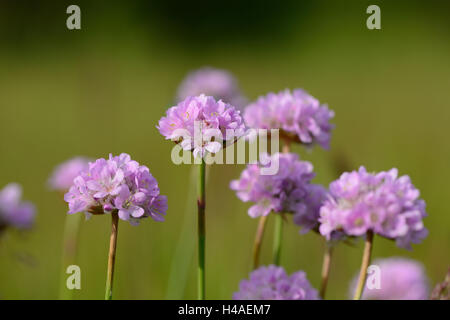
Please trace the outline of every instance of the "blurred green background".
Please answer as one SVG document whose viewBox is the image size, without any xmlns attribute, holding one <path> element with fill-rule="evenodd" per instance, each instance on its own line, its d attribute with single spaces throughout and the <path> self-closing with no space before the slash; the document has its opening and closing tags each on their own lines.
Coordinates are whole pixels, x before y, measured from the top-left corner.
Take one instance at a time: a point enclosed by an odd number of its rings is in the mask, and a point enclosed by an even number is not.
<svg viewBox="0 0 450 320">
<path fill-rule="evenodd" d="M 54 166 L 73 156 L 84 155 L 95 158 L 125 152 L 149 167 L 169 201 L 167 220 L 161 224 L 147 219 L 137 228 L 121 221 L 119 229 L 114 297 L 118 299 L 162 299 L 169 297 L 196 298 L 195 256 L 189 263 L 190 250 L 184 250 L 190 271 L 186 291 L 180 286 L 173 293 L 167 292 L 169 272 L 183 224 L 192 225 L 190 231 L 195 238 L 195 199 L 189 195 L 189 165 L 175 166 L 170 160 L 171 143 L 165 141 L 154 126 L 173 101 L 177 87 L 187 72 L 202 66 L 225 68 L 235 74 L 245 95 L 251 100 L 267 92 L 299 87 L 304 88 L 336 112 L 331 148 L 327 152 L 317 147 L 308 153 L 299 147 L 294 150 L 314 164 L 317 175 L 315 182 L 327 185 L 345 168 L 354 169 L 361 165 L 375 171 L 397 167 L 401 174 L 409 174 L 426 202 L 429 215 L 424 222 L 431 232 L 424 242 L 406 251 L 379 237 L 375 239 L 373 257 L 403 256 L 421 260 L 433 285 L 442 280 L 450 263 L 450 217 L 445 200 L 449 199 L 450 163 L 449 124 L 450 116 L 450 37 L 449 3 L 444 1 L 251 1 L 244 3 L 235 0 L 213 3 L 207 0 L 182 2 L 142 1 L 116 3 L 97 1 L 0 1 L 0 188 L 13 181 L 23 184 L 25 198 L 34 202 L 39 210 L 34 230 L 27 233 L 8 232 L 0 241 L 0 299 L 55 299 L 58 295 L 63 225 L 67 208 L 59 194 L 48 191 L 46 181 Z M 242 204 L 228 187 L 229 181 L 239 176 L 243 165 L 219 165 L 210 167 L 207 191 L 207 298 L 212 299 L 229 299 L 241 280 L 248 275 L 251 264 L 251 248 L 257 222 L 246 214 L 249 204 Z M 82 224 L 78 263 L 82 272 L 82 289 L 75 293 L 76 299 L 102 299 L 104 294 L 110 225 L 109 217 L 97 216 Z M 315 234 L 299 235 L 297 227 L 290 222 L 285 231 L 282 264 L 289 273 L 302 269 L 315 287 L 319 286 L 324 240 Z M 361 242 L 356 248 L 340 245 L 335 252 L 329 283 L 328 298 L 347 299 L 348 283 L 359 267 L 363 247 Z M 82 14 L 82 30 L 71 31 L 66 28 L 66 9 L 69 4 L 79 4 Z M 381 7 L 382 30 L 368 30 L 366 9 L 372 3 Z M 270 263 L 273 223 L 270 219 L 261 261 Z"/>
</svg>

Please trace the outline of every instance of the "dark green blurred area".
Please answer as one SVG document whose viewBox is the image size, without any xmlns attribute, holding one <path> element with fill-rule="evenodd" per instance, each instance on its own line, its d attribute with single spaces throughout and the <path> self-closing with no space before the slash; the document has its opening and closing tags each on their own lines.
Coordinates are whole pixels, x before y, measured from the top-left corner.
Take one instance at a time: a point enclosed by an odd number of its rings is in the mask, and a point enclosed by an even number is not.
<svg viewBox="0 0 450 320">
<path fill-rule="evenodd" d="M 161 299 L 166 297 L 170 266 L 186 214 L 186 202 L 195 205 L 195 199 L 188 199 L 190 167 L 186 165 L 176 166 L 170 160 L 171 143 L 165 141 L 154 126 L 173 101 L 177 86 L 188 71 L 205 65 L 227 69 L 236 75 L 245 94 L 252 100 L 267 92 L 299 87 L 304 88 L 337 112 L 330 151 L 315 148 L 309 154 L 299 147 L 294 150 L 314 164 L 317 175 L 315 182 L 328 185 L 343 168 L 354 169 L 363 164 L 373 172 L 397 167 L 401 174 L 409 174 L 426 202 L 429 215 L 424 221 L 430 233 L 426 240 L 409 251 L 397 248 L 391 241 L 375 238 L 374 258 L 403 255 L 424 263 L 432 284 L 442 280 L 450 263 L 450 215 L 448 211 L 450 164 L 449 122 L 450 118 L 450 37 L 449 2 L 443 1 L 250 1 L 244 5 L 239 1 L 160 2 L 138 1 L 116 4 L 95 1 L 1 1 L 0 9 L 0 188 L 13 181 L 23 184 L 25 198 L 34 202 L 39 210 L 34 231 L 22 234 L 11 232 L 0 240 L 0 299 L 55 299 L 58 295 L 62 233 L 67 209 L 60 195 L 48 191 L 46 181 L 54 166 L 73 156 L 84 155 L 95 158 L 125 152 L 149 167 L 169 201 L 168 219 L 162 224 L 147 219 L 138 228 L 120 222 L 114 296 L 118 299 Z M 257 222 L 247 216 L 248 204 L 242 204 L 228 187 L 229 181 L 238 177 L 244 165 L 211 167 L 207 190 L 207 298 L 228 300 L 250 269 L 252 243 Z M 74 294 L 77 299 L 102 299 L 104 292 L 110 223 L 110 218 L 100 216 L 83 223 L 78 263 L 82 271 L 82 289 Z M 319 286 L 324 240 L 315 234 L 299 235 L 297 226 L 289 223 L 285 233 L 282 263 L 289 273 L 304 269 L 315 288 Z M 336 250 L 329 282 L 329 298 L 347 298 L 349 281 L 359 268 L 362 247 L 360 242 L 356 248 L 340 245 Z M 82 30 L 71 31 L 66 28 L 66 7 L 78 3 L 82 13 Z M 368 30 L 366 9 L 371 3 L 381 6 L 382 30 Z M 196 275 L 194 259 L 190 265 L 189 280 L 184 298 L 196 298 Z M 272 222 L 270 220 L 262 260 L 270 263 Z"/>
</svg>

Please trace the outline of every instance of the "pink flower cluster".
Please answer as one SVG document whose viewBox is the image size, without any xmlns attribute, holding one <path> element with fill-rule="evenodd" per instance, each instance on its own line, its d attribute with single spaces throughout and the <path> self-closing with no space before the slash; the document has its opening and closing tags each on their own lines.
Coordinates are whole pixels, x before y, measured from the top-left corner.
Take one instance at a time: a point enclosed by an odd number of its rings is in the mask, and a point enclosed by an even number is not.
<svg viewBox="0 0 450 320">
<path fill-rule="evenodd" d="M 311 285 L 307 279 L 305 272 L 301 271 L 296 272 L 289 276 L 282 267 L 272 265 L 268 266 L 263 266 L 251 272 L 249 280 L 242 280 L 240 283 L 238 292 L 234 293 L 233 300 L 319 300 L 318 292 Z"/>
<path fill-rule="evenodd" d="M 238 197 L 245 202 L 251 201 L 255 203 L 247 212 L 253 218 L 267 215 L 272 211 L 278 213 L 290 213 L 294 214 L 294 221 L 298 224 L 303 227 L 303 231 L 306 232 L 318 226 L 319 209 L 322 201 L 324 200 L 326 192 L 324 188 L 310 183 L 315 174 L 311 163 L 306 161 L 300 161 L 298 155 L 290 153 L 277 153 L 271 156 L 267 154 L 261 154 L 259 164 L 250 164 L 242 173 L 239 180 L 235 180 L 230 183 L 230 188 L 236 192 Z M 261 168 L 271 166 L 273 161 L 278 161 L 279 171 L 273 175 L 265 175 L 261 174 Z"/>
<path fill-rule="evenodd" d="M 320 211 L 320 232 L 328 239 L 338 239 L 348 236 L 363 236 L 369 229 L 378 235 L 396 240 L 398 247 L 410 248 L 410 243 L 418 243 L 427 236 L 428 232 L 423 223 L 422 219 L 426 216 L 425 207 L 425 202 L 419 198 L 420 193 L 412 184 L 408 176 L 398 177 L 397 168 L 386 172 L 374 173 L 368 173 L 365 168 L 361 166 L 360 170 L 342 174 L 340 178 L 330 184 L 330 197 L 326 200 Z"/>
<path fill-rule="evenodd" d="M 238 110 L 229 104 L 225 103 L 221 100 L 217 101 L 211 96 L 202 95 L 195 97 L 188 97 L 177 105 L 168 109 L 165 116 L 160 119 L 157 127 L 161 134 L 170 140 L 180 143 L 183 150 L 191 150 L 196 158 L 198 156 L 203 157 L 207 152 L 214 153 L 219 152 L 225 143 L 232 143 L 238 138 L 245 134 L 245 126 Z"/>
<path fill-rule="evenodd" d="M 319 101 L 301 89 L 297 89 L 292 91 L 287 90 L 276 93 L 270 93 L 265 96 L 261 97 L 255 102 L 246 107 L 244 117 L 247 126 L 251 128 L 266 129 L 282 129 L 280 135 L 304 144 L 309 145 L 316 143 L 324 148 L 328 148 L 333 126 L 330 121 L 334 116 L 334 112 L 328 109 L 327 105 L 321 105 Z"/>
<path fill-rule="evenodd" d="M 128 154 L 123 153 L 119 156 L 114 156 L 110 155 L 108 160 L 101 158 L 89 164 L 88 170 L 82 172 L 74 179 L 73 184 L 68 193 L 65 194 L 65 200 L 69 205 L 69 213 L 85 212 L 88 217 L 92 214 L 102 214 L 111 212 L 116 209 L 120 218 L 129 222 L 134 225 L 138 224 L 140 219 L 150 217 L 157 221 L 162 221 L 167 209 L 167 198 L 161 195 L 156 179 L 150 173 L 148 168 L 131 159 Z"/>
</svg>

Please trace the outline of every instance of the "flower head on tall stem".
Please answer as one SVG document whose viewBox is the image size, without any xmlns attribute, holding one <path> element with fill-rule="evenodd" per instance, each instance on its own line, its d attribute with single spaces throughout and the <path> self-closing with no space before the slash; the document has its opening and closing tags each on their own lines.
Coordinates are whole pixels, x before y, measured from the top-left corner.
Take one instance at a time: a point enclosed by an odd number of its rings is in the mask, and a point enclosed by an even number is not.
<svg viewBox="0 0 450 320">
<path fill-rule="evenodd" d="M 238 110 L 231 105 L 226 103 L 221 100 L 217 101 L 211 96 L 207 96 L 203 94 L 197 96 L 190 96 L 176 105 L 168 109 L 165 116 L 160 119 L 157 127 L 161 134 L 167 139 L 179 143 L 184 150 L 193 151 L 194 157 L 204 157 L 207 152 L 216 153 L 220 151 L 224 146 L 232 143 L 245 134 L 245 126 Z"/>
<path fill-rule="evenodd" d="M 10 227 L 22 230 L 23 229 L 28 229 L 33 225 L 36 210 L 32 203 L 23 201 L 21 200 L 22 194 L 22 189 L 20 185 L 16 183 L 10 183 L 0 190 L 0 233 L 4 230 Z"/>
<path fill-rule="evenodd" d="M 65 195 L 65 200 L 69 205 L 69 213 L 85 212 L 87 216 L 94 214 L 110 214 L 112 220 L 105 296 L 106 301 L 112 299 L 113 280 L 116 252 L 119 218 L 129 222 L 133 225 L 137 225 L 142 218 L 151 217 L 157 221 L 162 221 L 167 209 L 167 198 L 161 195 L 156 179 L 151 175 L 148 168 L 131 159 L 128 154 L 123 153 L 118 156 L 109 155 L 108 159 L 101 158 L 89 163 L 87 170 L 83 171 L 73 180 L 73 184 Z"/>
<path fill-rule="evenodd" d="M 148 168 L 131 159 L 129 155 L 124 153 L 118 156 L 114 156 L 110 155 L 108 159 L 101 158 L 93 162 L 89 163 L 88 169 L 82 172 L 73 180 L 73 184 L 65 195 L 65 200 L 69 206 L 69 214 L 84 212 L 88 217 L 92 214 L 106 214 L 117 210 L 120 219 L 128 221 L 134 225 L 138 224 L 141 219 L 150 217 L 157 221 L 162 221 L 167 209 L 167 198 L 161 194 L 156 180 L 151 174 Z"/>
<path fill-rule="evenodd" d="M 420 193 L 412 184 L 408 176 L 398 177 L 397 168 L 386 172 L 374 173 L 367 172 L 362 166 L 358 171 L 342 174 L 340 178 L 330 184 L 330 196 L 320 209 L 320 232 L 328 239 L 342 239 L 348 236 L 360 237 L 364 235 L 369 231 L 389 239 L 395 240 L 398 246 L 404 248 L 410 248 L 412 243 L 418 243 L 426 237 L 428 232 L 423 223 L 423 218 L 426 217 L 425 202 L 419 198 Z"/>
<path fill-rule="evenodd" d="M 322 105 L 318 100 L 310 95 L 305 91 L 301 89 L 297 89 L 292 91 L 288 90 L 282 91 L 278 93 L 270 93 L 265 96 L 259 97 L 258 100 L 247 106 L 245 110 L 244 117 L 247 126 L 251 128 L 270 129 L 281 129 L 280 135 L 283 139 L 301 143 L 309 146 L 314 144 L 318 144 L 324 148 L 328 148 L 333 127 L 330 121 L 334 116 L 334 112 L 328 109 L 327 105 Z"/>
<path fill-rule="evenodd" d="M 177 96 L 177 101 L 181 101 L 190 96 L 197 96 L 203 94 L 212 96 L 217 100 L 221 100 L 234 106 L 241 109 L 247 101 L 243 96 L 238 86 L 236 78 L 229 71 L 209 67 L 205 67 L 189 73 L 179 86 Z"/>
<path fill-rule="evenodd" d="M 253 248 L 253 266 L 257 267 L 259 263 L 259 253 L 261 249 L 263 235 L 267 217 L 271 212 L 276 214 L 273 254 L 273 264 L 278 265 L 280 261 L 282 243 L 283 223 L 286 214 L 294 214 L 294 220 L 307 231 L 313 228 L 317 228 L 317 219 L 319 206 L 318 202 L 321 198 L 321 193 L 324 189 L 310 183 L 314 175 L 312 164 L 306 161 L 300 161 L 297 155 L 292 153 L 277 153 L 271 156 L 263 152 L 260 156 L 260 162 L 256 164 L 249 164 L 241 174 L 240 179 L 231 182 L 230 187 L 242 201 L 255 203 L 248 211 L 249 216 L 253 218 L 261 217 Z M 277 162 L 278 171 L 272 175 L 263 175 L 261 168 L 272 167 L 273 162 Z"/>
<path fill-rule="evenodd" d="M 374 287 L 366 285 L 362 298 L 364 300 L 424 300 L 428 298 L 429 292 L 429 282 L 422 264 L 414 260 L 397 257 L 382 259 L 375 260 L 372 264 L 379 267 L 380 274 L 380 280 L 379 287 L 375 286 Z M 350 286 L 350 296 L 354 293 L 358 277 L 356 275 Z"/>
<path fill-rule="evenodd" d="M 283 268 L 272 265 L 267 266 L 262 266 L 250 273 L 249 279 L 241 280 L 239 287 L 239 291 L 233 294 L 233 300 L 319 300 L 318 292 L 311 285 L 307 279 L 305 272 L 301 271 L 296 272 L 289 276 Z"/>
<path fill-rule="evenodd" d="M 161 134 L 167 139 L 180 144 L 184 151 L 192 151 L 195 158 L 200 158 L 198 181 L 197 203 L 198 215 L 198 299 L 205 300 L 205 256 L 206 228 L 205 224 L 206 216 L 206 190 L 205 186 L 206 182 L 206 165 L 204 158 L 208 152 L 213 154 L 218 152 L 225 146 L 233 143 L 239 138 L 245 134 L 245 127 L 239 111 L 235 109 L 232 105 L 226 103 L 221 100 L 216 101 L 214 97 L 202 94 L 198 96 L 189 96 L 175 106 L 166 111 L 166 116 L 160 119 L 157 127 Z"/>
<path fill-rule="evenodd" d="M 316 204 L 312 199 L 317 187 L 312 187 L 310 182 L 315 175 L 312 164 L 306 161 L 301 161 L 296 154 L 288 153 L 277 153 L 271 156 L 264 154 L 259 155 L 261 160 L 258 164 L 249 164 L 245 170 L 241 173 L 240 179 L 234 180 L 230 183 L 230 188 L 236 192 L 239 199 L 245 202 L 251 202 L 255 203 L 248 211 L 249 216 L 253 218 L 267 215 L 271 212 L 280 213 L 288 213 L 306 215 L 315 208 L 308 208 L 308 204 Z M 265 166 L 270 166 L 272 161 L 279 161 L 279 169 L 277 173 L 273 175 L 262 175 L 260 169 Z"/>
</svg>

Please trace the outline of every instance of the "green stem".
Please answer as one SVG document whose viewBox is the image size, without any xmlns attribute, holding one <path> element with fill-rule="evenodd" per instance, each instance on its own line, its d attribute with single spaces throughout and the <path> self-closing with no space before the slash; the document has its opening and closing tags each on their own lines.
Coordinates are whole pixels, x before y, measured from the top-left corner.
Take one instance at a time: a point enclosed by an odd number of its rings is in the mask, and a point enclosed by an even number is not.
<svg viewBox="0 0 450 320">
<path fill-rule="evenodd" d="M 275 265 L 279 265 L 280 263 L 281 249 L 282 244 L 283 228 L 283 217 L 281 213 L 277 213 L 279 214 L 275 214 L 275 229 L 274 236 L 273 257 L 273 262 Z"/>
<path fill-rule="evenodd" d="M 113 279 L 116 253 L 117 238 L 118 230 L 118 213 L 116 209 L 111 213 L 112 219 L 112 224 L 110 240 L 110 244 L 108 260 L 107 279 L 106 283 L 105 300 L 112 300 Z"/>
<path fill-rule="evenodd" d="M 363 292 L 366 280 L 367 270 L 368 267 L 370 263 L 372 247 L 373 247 L 373 231 L 369 230 L 366 235 L 365 245 L 364 250 L 361 266 L 358 282 L 354 297 L 354 300 L 360 300 Z"/>
<path fill-rule="evenodd" d="M 320 295 L 322 299 L 325 299 L 325 295 L 329 276 L 331 261 L 333 248 L 332 248 L 331 244 L 327 243 L 326 242 L 326 247 L 323 259 L 322 269 L 321 280 Z"/>
<path fill-rule="evenodd" d="M 205 203 L 205 171 L 206 165 L 203 159 L 199 167 L 197 198 L 198 214 L 198 300 L 205 300 Z"/>
<path fill-rule="evenodd" d="M 258 226 L 255 238 L 253 249 L 253 269 L 254 269 L 258 268 L 259 264 L 259 259 L 262 243 L 263 238 L 265 229 L 265 227 L 268 216 L 261 216 L 259 220 Z"/>
<path fill-rule="evenodd" d="M 59 300 L 69 300 L 73 299 L 73 294 L 74 290 L 69 290 L 66 283 L 67 277 L 66 270 L 69 265 L 73 265 L 75 263 L 77 252 L 79 230 L 83 215 L 82 213 L 79 213 L 71 215 L 66 215 L 64 232 L 63 237 L 62 263 L 61 268 Z"/>
</svg>

